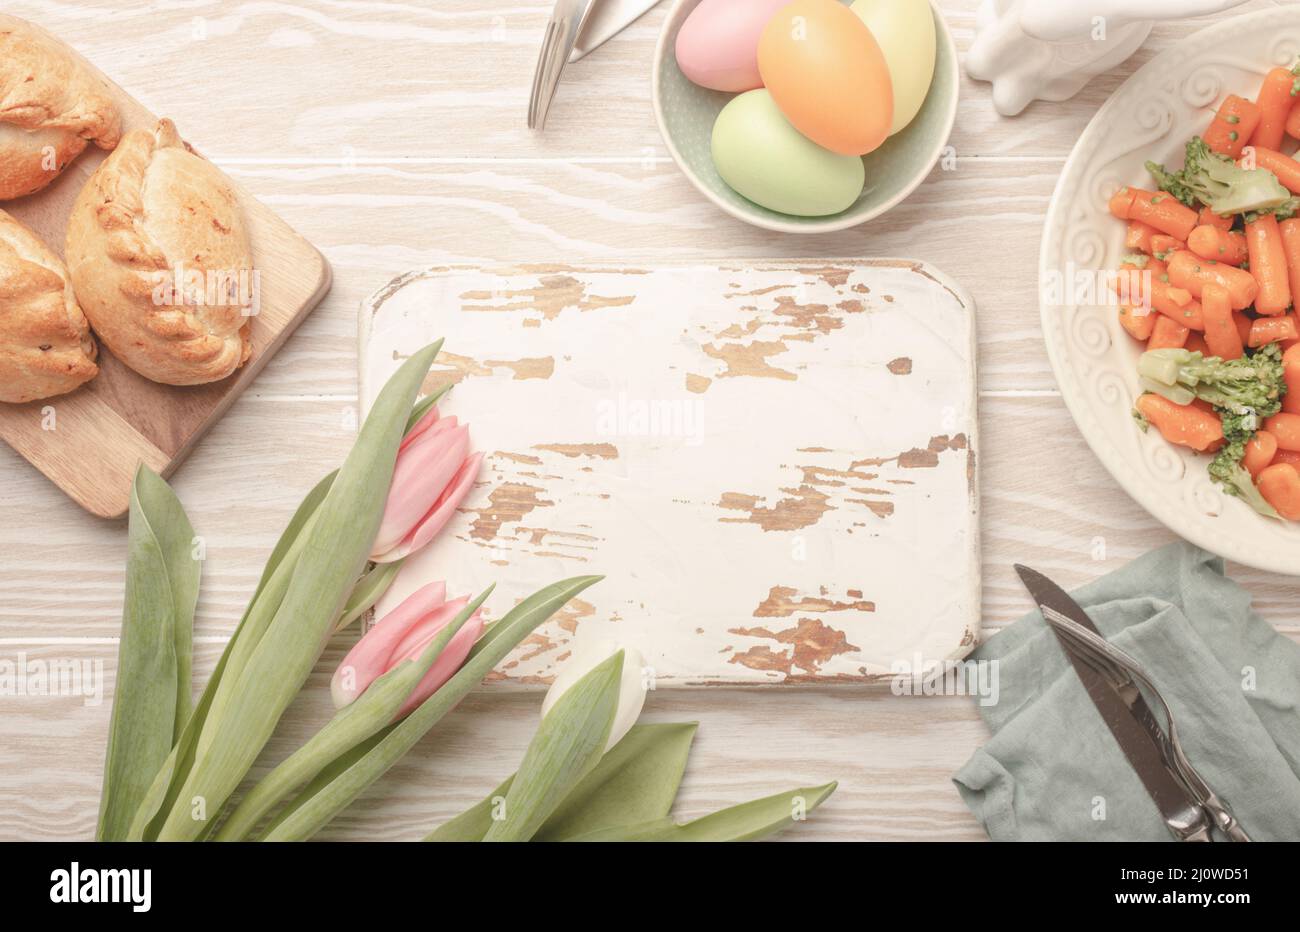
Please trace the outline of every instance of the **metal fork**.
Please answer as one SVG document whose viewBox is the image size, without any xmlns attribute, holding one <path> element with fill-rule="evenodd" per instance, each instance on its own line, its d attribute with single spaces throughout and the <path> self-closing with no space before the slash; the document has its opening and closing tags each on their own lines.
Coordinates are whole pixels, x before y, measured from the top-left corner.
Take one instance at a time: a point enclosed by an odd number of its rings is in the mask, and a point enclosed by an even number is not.
<svg viewBox="0 0 1300 932">
<path fill-rule="evenodd" d="M 1187 758 L 1179 739 L 1175 720 L 1166 701 L 1135 659 L 1122 650 L 1063 614 L 1044 606 L 1042 610 L 1045 619 L 1077 645 L 1091 654 L 1092 666 L 1108 678 L 1127 703 L 1131 705 L 1132 693 L 1139 683 L 1159 704 L 1167 724 L 1167 731 L 1157 724 L 1150 729 L 1159 744 L 1167 766 L 1183 783 L 1214 820 L 1217 827 L 1233 841 L 1251 841 L 1226 804 L 1220 800 Z"/>
<path fill-rule="evenodd" d="M 558 0 L 547 26 L 537 63 L 528 107 L 528 125 L 530 129 L 542 129 L 564 68 L 576 43 L 580 28 L 593 0 Z"/>
</svg>

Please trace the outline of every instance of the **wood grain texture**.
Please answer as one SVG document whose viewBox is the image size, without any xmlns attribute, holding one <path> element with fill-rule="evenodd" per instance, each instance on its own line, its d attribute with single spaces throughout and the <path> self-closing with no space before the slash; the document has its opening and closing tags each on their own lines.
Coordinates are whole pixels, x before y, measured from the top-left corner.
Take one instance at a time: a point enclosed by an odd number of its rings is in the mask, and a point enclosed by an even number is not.
<svg viewBox="0 0 1300 932">
<path fill-rule="evenodd" d="M 35 20 L 68 40 L 154 111 L 168 113 L 242 185 L 321 247 L 336 270 L 336 287 L 174 476 L 174 483 L 209 551 L 199 609 L 197 675 L 205 675 L 251 592 L 270 547 L 302 494 L 344 456 L 357 426 L 357 308 L 362 299 L 397 273 L 440 263 L 636 259 L 678 262 L 737 257 L 907 255 L 933 263 L 966 286 L 979 308 L 983 613 L 986 636 L 1031 607 L 1009 564 L 1024 559 L 1073 587 L 1173 538 L 1117 487 L 1089 451 L 1056 393 L 1040 337 L 1035 281 L 1041 223 L 1063 160 L 1092 113 L 1135 67 L 1206 21 L 1161 23 L 1135 58 L 1062 104 L 1035 103 L 1018 119 L 994 114 L 985 85 L 963 81 L 952 171 L 939 168 L 905 203 L 862 229 L 795 240 L 735 223 L 702 200 L 666 159 L 649 106 L 649 63 L 662 7 L 566 73 L 544 137 L 532 137 L 522 125 L 533 61 L 550 5 L 548 0 L 371 3 L 357 0 L 262 4 L 205 0 L 174 7 L 142 2 L 12 0 L 5 11 Z M 840 789 L 812 819 L 785 838 L 982 839 L 949 779 L 988 736 L 972 701 L 794 687 L 771 694 L 756 690 L 665 691 L 648 697 L 646 719 L 701 721 L 678 812 L 689 815 L 799 783 L 840 779 Z M 52 657 L 99 657 L 111 683 L 121 605 L 125 524 L 89 519 L 13 452 L 0 450 L 0 661 L 26 649 Z M 324 834 L 331 838 L 413 838 L 481 796 L 518 763 L 537 718 L 536 692 L 477 692 Z M 0 697 L 0 838 L 89 838 L 93 829 L 109 708 L 107 695 L 98 707 L 65 697 Z M 1262 615 L 1296 641 L 1295 580 L 1230 566 Z M 326 715 L 324 682 L 344 643 L 321 663 L 312 692 L 291 709 L 260 770 L 284 755 Z M 941 0 L 961 48 L 970 42 L 976 0 Z"/>
<path fill-rule="evenodd" d="M 199 439 L 253 381 L 272 356 L 330 288 L 330 269 L 322 254 L 269 209 L 235 185 L 235 193 L 246 220 L 257 282 L 239 286 L 256 289 L 255 312 L 250 322 L 251 355 L 235 375 L 211 384 L 181 387 L 157 384 L 129 369 L 100 340 L 100 373 L 90 383 L 67 395 L 21 405 L 0 405 L 0 436 L 91 514 L 112 518 L 126 514 L 135 467 L 141 462 L 168 478 Z M 77 160 L 42 192 L 4 205 L 8 211 L 38 234 L 58 255 L 63 256 L 65 235 L 75 198 L 108 154 L 94 148 Z M 121 88 L 107 82 L 122 118 L 122 134 L 137 130 L 153 131 L 159 120 Z"/>
</svg>

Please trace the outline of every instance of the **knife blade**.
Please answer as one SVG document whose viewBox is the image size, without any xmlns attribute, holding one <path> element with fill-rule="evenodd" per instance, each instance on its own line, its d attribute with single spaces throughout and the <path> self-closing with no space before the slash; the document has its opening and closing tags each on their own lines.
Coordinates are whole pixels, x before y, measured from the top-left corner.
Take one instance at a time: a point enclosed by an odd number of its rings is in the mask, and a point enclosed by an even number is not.
<svg viewBox="0 0 1300 932">
<path fill-rule="evenodd" d="M 569 57 L 569 63 L 578 61 L 633 23 L 657 4 L 659 0 L 597 0 L 583 23 L 574 48 Z"/>
<path fill-rule="evenodd" d="M 1167 766 L 1159 744 L 1148 730 L 1146 725 L 1109 679 L 1080 656 L 1080 648 L 1052 629 L 1098 712 L 1172 833 L 1181 841 L 1209 841 L 1209 817 L 1184 784 L 1177 779 Z M 1014 568 L 1036 603 L 1053 610 L 1095 633 L 1099 633 L 1085 611 L 1061 588 L 1042 574 L 1017 563 Z M 1155 719 L 1139 694 L 1133 704 L 1140 702 L 1151 722 Z"/>
</svg>

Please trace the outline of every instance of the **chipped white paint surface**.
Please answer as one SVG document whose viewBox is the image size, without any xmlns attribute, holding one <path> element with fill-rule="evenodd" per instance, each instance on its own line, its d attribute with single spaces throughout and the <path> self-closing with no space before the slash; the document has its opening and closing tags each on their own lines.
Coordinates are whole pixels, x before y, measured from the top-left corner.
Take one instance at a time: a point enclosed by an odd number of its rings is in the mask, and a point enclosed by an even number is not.
<svg viewBox="0 0 1300 932">
<path fill-rule="evenodd" d="M 548 681 L 576 637 L 617 637 L 639 646 L 660 685 L 748 684 L 881 678 L 897 663 L 955 658 L 969 650 L 977 637 L 979 600 L 973 302 L 933 268 L 904 260 L 813 261 L 783 263 L 616 267 L 445 268 L 403 276 L 363 306 L 362 396 L 366 405 L 408 354 L 440 336 L 447 342 L 426 388 L 457 383 L 443 408 L 469 422 L 475 447 L 488 455 L 478 485 L 438 541 L 411 560 L 378 610 L 384 613 L 420 585 L 445 578 L 451 591 L 473 593 L 497 581 L 493 604 L 508 605 L 556 579 L 593 572 L 607 577 L 526 641 L 497 672 L 498 681 Z"/>
</svg>

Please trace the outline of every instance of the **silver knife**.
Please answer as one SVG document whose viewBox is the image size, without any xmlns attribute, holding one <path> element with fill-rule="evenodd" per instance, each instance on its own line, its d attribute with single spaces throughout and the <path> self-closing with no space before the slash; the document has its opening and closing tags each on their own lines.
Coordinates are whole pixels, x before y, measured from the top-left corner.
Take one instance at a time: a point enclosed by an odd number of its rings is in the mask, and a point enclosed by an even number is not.
<svg viewBox="0 0 1300 932">
<path fill-rule="evenodd" d="M 1210 841 L 1210 820 L 1206 812 L 1187 787 L 1168 767 L 1160 745 L 1104 673 L 1090 663 L 1080 647 L 1053 627 L 1053 631 L 1107 727 L 1136 773 L 1169 829 L 1179 841 Z M 1041 573 L 1017 564 L 1015 569 L 1039 607 L 1052 610 L 1095 633 L 1096 629 L 1086 613 L 1067 593 Z M 1136 699 L 1146 705 L 1139 694 Z"/>
<path fill-rule="evenodd" d="M 657 4 L 659 0 L 596 0 L 582 25 L 574 48 L 569 58 L 570 63 L 578 61 L 633 23 Z"/>
<path fill-rule="evenodd" d="M 1183 750 L 1172 711 L 1158 689 L 1135 659 L 1100 635 L 1095 628 L 1087 628 L 1047 606 L 1039 607 L 1058 635 L 1064 635 L 1082 649 L 1080 653 L 1107 678 L 1130 710 L 1159 746 L 1166 765 L 1210 816 L 1216 826 L 1233 842 L 1247 842 L 1251 839 L 1225 802 L 1221 800 L 1199 773 Z M 1142 687 L 1155 699 L 1164 715 L 1166 726 L 1162 727 L 1143 696 Z"/>
</svg>

